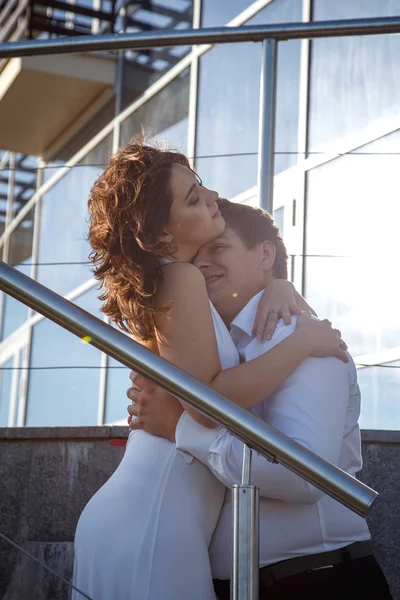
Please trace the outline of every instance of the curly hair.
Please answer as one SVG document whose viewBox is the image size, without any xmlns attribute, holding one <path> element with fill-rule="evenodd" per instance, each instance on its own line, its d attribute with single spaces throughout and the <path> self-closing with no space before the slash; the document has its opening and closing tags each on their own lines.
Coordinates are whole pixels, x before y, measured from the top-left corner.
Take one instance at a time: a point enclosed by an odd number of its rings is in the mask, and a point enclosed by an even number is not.
<svg viewBox="0 0 400 600">
<path fill-rule="evenodd" d="M 177 164 L 190 168 L 188 160 L 182 153 L 150 146 L 140 137 L 123 146 L 110 158 L 108 166 L 95 182 L 91 190 L 88 205 L 90 219 L 88 236 L 92 249 L 89 258 L 95 267 L 93 276 L 101 282 L 100 286 L 104 291 L 98 298 L 103 302 L 102 311 L 123 330 L 131 334 L 137 339 L 146 341 L 155 335 L 155 317 L 166 312 L 169 307 L 154 307 L 154 298 L 162 278 L 160 258 L 173 254 L 177 249 L 160 238 L 168 222 L 172 199 L 169 183 L 172 165 Z"/>
</svg>

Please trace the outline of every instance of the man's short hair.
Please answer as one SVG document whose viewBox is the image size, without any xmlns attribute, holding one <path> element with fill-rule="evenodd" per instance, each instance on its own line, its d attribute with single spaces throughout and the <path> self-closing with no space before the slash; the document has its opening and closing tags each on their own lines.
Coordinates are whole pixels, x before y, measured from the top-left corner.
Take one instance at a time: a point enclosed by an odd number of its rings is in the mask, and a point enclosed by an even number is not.
<svg viewBox="0 0 400 600">
<path fill-rule="evenodd" d="M 242 204 L 231 202 L 228 200 L 220 198 L 218 201 L 219 208 L 224 219 L 227 225 L 232 228 L 241 239 L 247 248 L 251 249 L 266 241 L 273 243 L 276 249 L 276 255 L 273 268 L 273 273 L 276 278 L 281 279 L 288 279 L 288 271 L 287 267 L 288 255 L 278 227 L 276 226 L 272 217 L 264 210 Z"/>
</svg>

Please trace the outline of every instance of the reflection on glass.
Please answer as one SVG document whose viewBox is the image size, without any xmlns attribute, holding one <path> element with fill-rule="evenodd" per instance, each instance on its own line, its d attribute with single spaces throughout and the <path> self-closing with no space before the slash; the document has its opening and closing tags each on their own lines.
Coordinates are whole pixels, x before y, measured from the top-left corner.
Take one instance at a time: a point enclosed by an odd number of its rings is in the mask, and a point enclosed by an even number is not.
<svg viewBox="0 0 400 600">
<path fill-rule="evenodd" d="M 85 238 L 87 234 L 88 220 L 87 203 L 91 187 L 101 171 L 94 167 L 82 167 L 78 166 L 71 169 L 68 174 L 45 195 L 42 202 L 37 277 L 39 282 L 60 294 L 64 295 L 90 278 L 92 274 L 88 263 L 89 245 Z"/>
<path fill-rule="evenodd" d="M 129 377 L 130 369 L 123 366 L 120 363 L 113 359 L 109 359 L 109 368 L 107 374 L 106 399 L 106 405 L 104 423 L 110 423 L 123 420 L 125 423 L 128 416 L 126 409 L 129 400 L 126 395 L 126 391 L 131 386 L 131 381 Z"/>
<path fill-rule="evenodd" d="M 374 125 L 376 120 L 386 123 L 398 115 L 398 99 L 400 91 L 400 65 L 397 59 L 400 52 L 400 39 L 398 35 L 382 35 L 380 36 L 369 36 L 325 38 L 312 41 L 310 92 L 309 152 L 323 152 L 332 145 L 355 133 L 363 132 L 367 135 L 370 127 Z M 400 14 L 400 0 L 361 1 L 355 2 L 340 0 L 333 2 L 329 0 L 317 0 L 314 4 L 314 19 L 319 20 L 340 18 L 344 19 L 356 17 L 393 16 Z"/>
<path fill-rule="evenodd" d="M 122 421 L 125 425 L 128 415 L 126 409 L 128 399 L 126 396 L 126 391 L 131 385 L 131 381 L 129 377 L 130 369 L 122 365 L 116 360 L 109 358 L 108 363 L 106 390 L 106 398 L 104 420 L 107 424 Z M 123 331 L 113 323 L 110 324 L 120 332 L 131 337 L 127 333 Z"/>
<path fill-rule="evenodd" d="M 282 236 L 284 233 L 284 208 L 283 206 L 273 211 L 273 217 L 276 225 L 279 229 Z"/>
<path fill-rule="evenodd" d="M 242 44 L 225 44 L 217 46 L 200 58 L 196 156 L 196 167 L 204 181 L 223 196 L 230 198 L 256 184 L 257 180 L 258 125 L 259 119 L 259 86 L 261 63 L 261 44 L 248 43 Z M 291 41 L 279 44 L 278 59 L 278 78 L 276 124 L 276 141 L 275 172 L 280 172 L 296 162 L 298 121 L 300 53 L 300 41 Z M 254 24 L 301 20 L 301 3 L 291 0 L 274 1 L 247 23 Z"/>
<path fill-rule="evenodd" d="M 360 425 L 362 429 L 369 429 L 400 430 L 400 405 L 399 400 L 400 378 L 400 360 L 380 366 L 358 369 L 358 377 L 362 398 Z"/>
<path fill-rule="evenodd" d="M 188 113 L 189 93 L 189 69 L 187 69 L 156 95 L 148 101 L 126 119 L 121 125 L 121 143 L 127 143 L 135 135 L 139 134 L 144 130 L 150 139 L 156 137 L 161 141 L 165 140 L 169 142 L 172 147 L 185 153 L 187 146 Z"/>
<path fill-rule="evenodd" d="M 226 23 L 239 14 L 253 2 L 253 0 L 231 0 L 227 2 L 211 0 L 202 0 L 202 9 L 201 22 L 203 27 L 214 27 L 226 24 Z"/>
<path fill-rule="evenodd" d="M 350 2 L 347 0 L 336 0 L 333 2 L 330 0 L 313 0 L 313 20 L 363 18 L 381 17 L 392 16 L 397 16 L 400 12 L 400 0 L 353 0 Z"/>
<path fill-rule="evenodd" d="M 42 201 L 39 243 L 39 255 L 37 277 L 40 282 L 63 296 L 92 277 L 92 271 L 88 259 L 90 247 L 86 239 L 88 228 L 88 217 L 87 204 L 91 188 L 104 167 L 107 154 L 111 150 L 112 136 L 110 135 L 84 157 L 79 164 L 71 168 L 67 174 L 45 195 Z"/>
<path fill-rule="evenodd" d="M 112 135 L 110 134 L 82 159 L 80 163 L 70 169 L 67 174 L 42 198 L 37 277 L 39 282 L 60 294 L 64 295 L 92 277 L 92 271 L 88 259 L 90 247 L 86 239 L 88 228 L 88 217 L 87 204 L 91 188 L 98 176 L 102 172 L 112 145 Z"/>
<path fill-rule="evenodd" d="M 26 275 L 30 276 L 31 272 L 34 213 L 35 209 L 33 208 L 12 233 L 10 237 L 9 248 L 8 263 Z M 5 295 L 4 306 L 4 317 L 2 335 L 2 339 L 6 338 L 19 327 L 24 323 L 28 315 L 28 307 L 24 304 L 18 301 L 9 295 Z"/>
<path fill-rule="evenodd" d="M 64 167 L 65 161 L 63 160 L 58 160 L 56 161 L 49 161 L 43 169 L 43 183 L 46 183 L 63 165 Z"/>
<path fill-rule="evenodd" d="M 100 374 L 100 352 L 96 349 L 52 322 L 44 319 L 33 328 L 32 349 L 29 381 L 26 426 L 72 426 L 97 424 Z M 92 289 L 81 297 L 74 301 L 77 305 L 100 318 L 100 304 L 97 298 L 98 290 Z M 44 367 L 54 367 L 49 369 Z"/>
<path fill-rule="evenodd" d="M 10 399 L 11 394 L 12 378 L 13 370 L 12 372 L 13 360 L 12 358 L 0 366 L 0 427 L 8 427 L 8 422 Z"/>
<path fill-rule="evenodd" d="M 173 67 L 191 50 L 191 46 L 179 46 L 174 48 L 154 48 L 135 50 L 129 50 L 125 52 L 123 83 L 123 106 L 125 107 L 130 104 L 163 75 Z M 168 0 L 163 6 L 152 6 L 152 2 L 138 3 L 127 3 L 125 8 L 127 19 L 124 25 L 121 21 L 120 27 L 129 32 L 133 32 L 153 30 L 184 30 L 192 27 L 193 17 L 193 0 Z"/>
<path fill-rule="evenodd" d="M 400 132 L 396 132 L 360 149 L 364 154 L 348 154 L 308 173 L 308 190 L 306 224 L 305 293 L 307 299 L 320 316 L 330 318 L 341 331 L 354 357 L 399 347 L 400 331 L 400 322 L 387 307 L 396 305 L 400 290 L 399 280 L 396 276 L 400 251 L 398 224 L 400 220 L 400 205 L 398 201 L 398 156 L 380 153 L 394 151 L 400 140 Z M 386 369 L 378 372 L 380 378 L 388 377 Z"/>
<path fill-rule="evenodd" d="M 79 163 L 79 165 L 92 166 L 102 169 L 106 166 L 107 160 L 111 153 L 112 145 L 113 135 L 114 134 L 110 133 L 102 139 L 93 149 L 84 156 Z"/>
</svg>

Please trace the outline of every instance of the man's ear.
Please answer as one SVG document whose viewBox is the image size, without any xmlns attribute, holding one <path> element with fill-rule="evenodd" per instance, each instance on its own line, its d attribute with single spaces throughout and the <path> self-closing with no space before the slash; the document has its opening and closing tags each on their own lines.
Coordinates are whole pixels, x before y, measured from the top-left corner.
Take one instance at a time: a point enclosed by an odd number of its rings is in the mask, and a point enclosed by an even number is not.
<svg viewBox="0 0 400 600">
<path fill-rule="evenodd" d="M 265 271 L 269 271 L 273 268 L 275 260 L 276 254 L 276 248 L 274 244 L 270 241 L 265 241 L 262 245 L 262 266 Z"/>
</svg>

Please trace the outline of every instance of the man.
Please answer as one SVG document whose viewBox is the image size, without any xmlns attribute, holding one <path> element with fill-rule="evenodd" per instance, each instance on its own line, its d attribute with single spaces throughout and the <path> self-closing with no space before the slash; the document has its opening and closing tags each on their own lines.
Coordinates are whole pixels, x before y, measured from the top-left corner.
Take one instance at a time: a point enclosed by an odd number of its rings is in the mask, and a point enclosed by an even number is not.
<svg viewBox="0 0 400 600">
<path fill-rule="evenodd" d="M 260 487 L 260 598 L 314 599 L 375 597 L 380 600 L 391 598 L 385 578 L 373 554 L 367 525 L 363 519 L 282 466 L 271 463 L 254 453 L 250 483 Z M 294 331 L 296 316 L 287 328 L 280 321 L 271 340 L 259 341 L 253 336 L 252 327 L 262 291 L 273 278 L 287 278 L 287 254 L 278 230 L 269 216 L 263 211 L 221 200 L 220 209 L 227 225 L 225 233 L 199 250 L 195 263 L 205 276 L 209 297 L 230 331 L 242 361 L 250 360 L 269 350 Z M 276 428 L 327 460 L 353 475 L 361 468 L 360 434 L 358 424 L 360 397 L 354 364 L 351 360 L 347 365 L 334 358 L 309 358 L 300 365 L 277 390 L 255 409 L 254 413 Z M 243 444 L 223 428 L 207 429 L 195 422 L 181 407 L 177 400 L 141 377 L 130 374 L 139 391 L 132 388 L 126 392 L 135 404 L 128 408 L 131 415 L 140 416 L 139 425 L 151 433 L 176 441 L 177 449 L 191 454 L 210 468 L 217 478 L 228 487 L 240 482 Z M 210 559 L 218 597 L 222 600 L 229 599 L 231 518 L 231 499 L 228 491 L 210 549 Z M 264 255 L 264 261 L 254 261 L 255 252 Z"/>
</svg>

